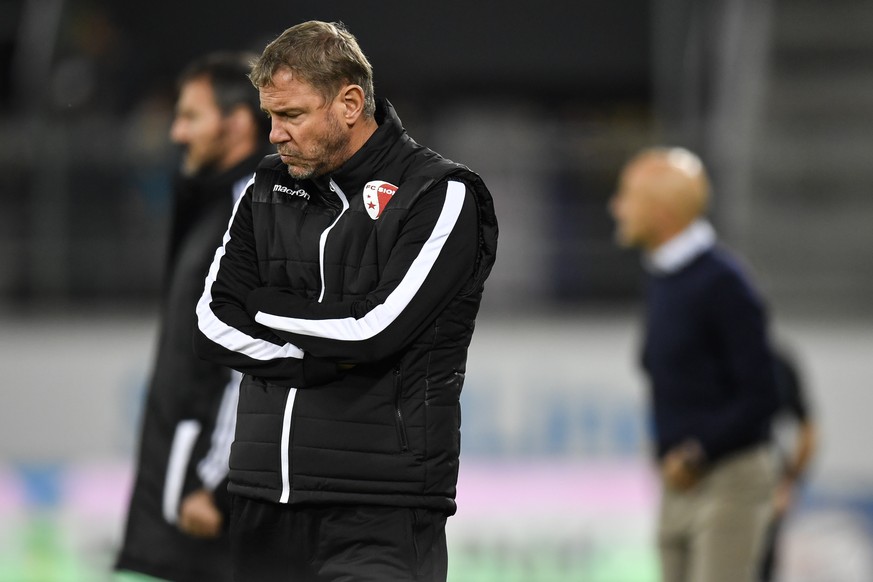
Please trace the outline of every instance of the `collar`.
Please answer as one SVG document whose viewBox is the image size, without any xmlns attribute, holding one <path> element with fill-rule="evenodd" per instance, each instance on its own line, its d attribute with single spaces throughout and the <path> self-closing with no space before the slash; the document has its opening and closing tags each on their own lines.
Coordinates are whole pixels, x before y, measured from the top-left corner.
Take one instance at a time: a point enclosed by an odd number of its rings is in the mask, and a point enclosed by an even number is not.
<svg viewBox="0 0 873 582">
<path fill-rule="evenodd" d="M 390 102 L 385 99 L 377 99 L 375 117 L 378 127 L 363 146 L 348 160 L 339 168 L 326 177 L 333 180 L 349 196 L 356 192 L 363 192 L 364 185 L 375 176 L 385 180 L 392 180 L 391 176 L 377 176 L 393 158 L 389 153 L 405 133 L 402 123 Z"/>
<path fill-rule="evenodd" d="M 648 270 L 656 274 L 671 274 L 680 270 L 696 258 L 714 246 L 716 241 L 716 234 L 710 223 L 703 219 L 698 219 L 677 235 L 644 257 L 644 264 Z"/>
</svg>

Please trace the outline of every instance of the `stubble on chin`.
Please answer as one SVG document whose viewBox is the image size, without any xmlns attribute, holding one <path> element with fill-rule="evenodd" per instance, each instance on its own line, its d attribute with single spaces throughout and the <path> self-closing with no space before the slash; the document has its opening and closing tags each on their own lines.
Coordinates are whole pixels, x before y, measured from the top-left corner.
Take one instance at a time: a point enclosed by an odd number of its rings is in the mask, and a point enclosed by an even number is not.
<svg viewBox="0 0 873 582">
<path fill-rule="evenodd" d="M 286 163 L 288 174 L 293 178 L 297 180 L 305 180 L 317 178 L 328 174 L 338 169 L 350 156 L 344 156 L 345 150 L 338 150 L 333 152 L 329 160 L 325 159 L 318 163 L 306 167 L 294 166 Z"/>
<path fill-rule="evenodd" d="M 299 171 L 295 171 L 292 166 L 288 165 L 287 170 L 288 174 L 294 179 L 300 181 L 309 179 L 314 177 L 314 171 L 310 169 L 303 170 Z"/>
</svg>

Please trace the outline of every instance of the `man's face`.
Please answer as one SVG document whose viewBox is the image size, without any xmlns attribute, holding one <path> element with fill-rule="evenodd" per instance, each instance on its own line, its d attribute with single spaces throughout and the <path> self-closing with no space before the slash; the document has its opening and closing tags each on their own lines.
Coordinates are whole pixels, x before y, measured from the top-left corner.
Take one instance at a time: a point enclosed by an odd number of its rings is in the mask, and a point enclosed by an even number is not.
<svg viewBox="0 0 873 582">
<path fill-rule="evenodd" d="M 282 160 L 288 167 L 289 174 L 296 179 L 306 179 L 323 175 L 338 168 L 351 156 L 349 128 L 340 121 L 341 104 L 336 100 L 326 103 L 321 95 L 308 83 L 299 79 L 289 69 L 279 69 L 272 78 L 272 85 L 259 88 L 261 107 L 271 118 L 270 142 L 276 145 Z"/>
<path fill-rule="evenodd" d="M 610 201 L 609 209 L 616 222 L 616 230 L 615 237 L 618 244 L 624 247 L 640 247 L 647 248 L 651 246 L 655 207 L 653 197 L 650 191 L 650 177 L 644 168 L 638 164 L 632 165 L 624 170 L 620 178 L 617 191 Z"/>
<path fill-rule="evenodd" d="M 183 146 L 185 151 L 183 170 L 187 175 L 195 174 L 205 167 L 219 164 L 227 148 L 224 123 L 225 119 L 215 102 L 211 84 L 205 77 L 184 83 L 177 101 L 175 117 L 171 129 L 170 136 L 174 142 Z"/>
</svg>

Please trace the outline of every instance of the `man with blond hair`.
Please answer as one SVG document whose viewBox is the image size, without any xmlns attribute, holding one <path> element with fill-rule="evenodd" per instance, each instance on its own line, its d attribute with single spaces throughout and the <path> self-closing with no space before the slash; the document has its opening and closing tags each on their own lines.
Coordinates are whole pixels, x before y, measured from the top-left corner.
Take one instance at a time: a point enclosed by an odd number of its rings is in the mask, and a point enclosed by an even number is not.
<svg viewBox="0 0 873 582">
<path fill-rule="evenodd" d="M 770 425 L 779 400 L 764 303 L 743 266 L 727 249 L 717 243 L 713 227 L 704 217 L 709 199 L 709 181 L 703 164 L 696 154 L 681 148 L 651 148 L 638 153 L 623 168 L 610 208 L 617 224 L 617 243 L 643 249 L 648 277 L 642 362 L 651 387 L 655 449 L 663 482 L 658 527 L 658 543 L 663 582 L 753 582 L 758 572 L 776 478 L 775 461 L 770 443 Z"/>
<path fill-rule="evenodd" d="M 249 74 L 272 125 L 270 140 L 279 152 L 264 159 L 241 199 L 207 277 L 198 308 L 196 347 L 201 356 L 243 372 L 234 442 L 230 459 L 229 490 L 234 496 L 230 530 L 234 579 L 242 581 L 439 581 L 447 578 L 446 518 L 454 512 L 460 448 L 460 393 L 464 382 L 466 358 L 485 282 L 495 258 L 498 230 L 490 193 L 476 173 L 412 141 L 388 100 L 374 98 L 371 67 L 354 37 L 342 25 L 311 20 L 288 29 L 266 47 Z"/>
</svg>

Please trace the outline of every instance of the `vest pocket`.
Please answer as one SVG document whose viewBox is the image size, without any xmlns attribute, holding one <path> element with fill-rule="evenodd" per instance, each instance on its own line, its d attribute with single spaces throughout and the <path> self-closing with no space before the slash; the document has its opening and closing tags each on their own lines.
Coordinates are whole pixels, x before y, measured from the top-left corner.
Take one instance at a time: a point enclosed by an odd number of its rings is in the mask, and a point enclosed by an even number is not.
<svg viewBox="0 0 873 582">
<path fill-rule="evenodd" d="M 409 449 L 408 437 L 403 414 L 401 407 L 402 393 L 402 373 L 400 368 L 396 367 L 393 372 L 394 376 L 395 402 L 394 410 L 395 422 L 401 452 L 407 452 Z"/>
</svg>

